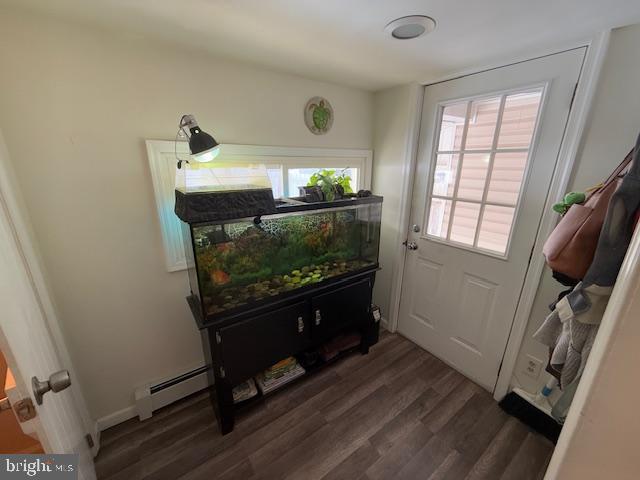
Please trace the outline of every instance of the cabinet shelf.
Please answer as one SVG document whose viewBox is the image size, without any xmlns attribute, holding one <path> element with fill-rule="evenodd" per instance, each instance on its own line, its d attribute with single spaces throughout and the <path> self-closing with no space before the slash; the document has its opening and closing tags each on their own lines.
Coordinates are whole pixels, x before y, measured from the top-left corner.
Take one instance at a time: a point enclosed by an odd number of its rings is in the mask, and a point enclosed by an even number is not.
<svg viewBox="0 0 640 480">
<path fill-rule="evenodd" d="M 313 365 L 305 369 L 305 373 L 296 378 L 265 394 L 258 389 L 258 393 L 254 396 L 248 399 L 234 403 L 234 409 L 238 412 L 243 412 L 260 404 L 270 397 L 278 394 L 290 387 L 317 373 L 351 355 L 360 351 L 362 347 L 362 343 L 341 352 L 331 359 L 326 361 L 320 359 Z"/>
</svg>

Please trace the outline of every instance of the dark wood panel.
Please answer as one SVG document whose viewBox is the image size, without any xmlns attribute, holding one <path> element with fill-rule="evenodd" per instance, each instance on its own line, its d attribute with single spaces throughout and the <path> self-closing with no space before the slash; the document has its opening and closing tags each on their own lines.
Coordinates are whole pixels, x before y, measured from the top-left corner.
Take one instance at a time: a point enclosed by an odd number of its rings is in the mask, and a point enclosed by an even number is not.
<svg viewBox="0 0 640 480">
<path fill-rule="evenodd" d="M 354 323 L 361 324 L 368 318 L 371 302 L 371 292 L 372 284 L 371 279 L 367 278 L 356 283 L 332 291 L 327 293 L 314 296 L 311 301 L 311 320 L 314 338 L 321 340 L 329 338 L 346 327 Z"/>
<path fill-rule="evenodd" d="M 257 317 L 238 322 L 229 326 L 221 328 L 219 333 L 221 340 L 220 348 L 222 360 L 221 364 L 225 368 L 227 381 L 234 385 L 242 382 L 290 355 L 299 353 L 308 346 L 311 336 L 311 331 L 306 302 L 300 302 Z"/>
<path fill-rule="evenodd" d="M 239 413 L 234 431 L 223 437 L 218 430 L 207 394 L 203 392 L 156 412 L 152 418 L 144 422 L 133 419 L 103 432 L 101 452 L 95 461 L 99 478 L 112 480 L 171 479 L 241 479 L 246 480 L 269 479 L 349 479 L 360 480 L 403 479 L 456 480 L 541 479 L 553 449 L 552 444 L 500 410 L 490 394 L 437 359 L 400 336 L 385 334 L 365 357 L 356 353 L 323 371 L 266 399 L 264 403 Z"/>
</svg>

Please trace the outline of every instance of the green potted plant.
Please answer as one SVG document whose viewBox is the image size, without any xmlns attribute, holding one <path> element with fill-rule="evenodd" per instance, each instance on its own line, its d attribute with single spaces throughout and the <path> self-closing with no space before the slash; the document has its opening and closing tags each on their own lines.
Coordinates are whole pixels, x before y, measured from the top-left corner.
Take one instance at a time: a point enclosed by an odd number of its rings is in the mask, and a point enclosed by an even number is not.
<svg viewBox="0 0 640 480">
<path fill-rule="evenodd" d="M 347 194 L 353 193 L 350 182 L 352 178 L 346 173 L 347 167 L 338 173 L 334 170 L 323 169 L 313 174 L 305 187 L 299 187 L 300 193 L 307 201 L 331 201 L 342 198 Z"/>
</svg>

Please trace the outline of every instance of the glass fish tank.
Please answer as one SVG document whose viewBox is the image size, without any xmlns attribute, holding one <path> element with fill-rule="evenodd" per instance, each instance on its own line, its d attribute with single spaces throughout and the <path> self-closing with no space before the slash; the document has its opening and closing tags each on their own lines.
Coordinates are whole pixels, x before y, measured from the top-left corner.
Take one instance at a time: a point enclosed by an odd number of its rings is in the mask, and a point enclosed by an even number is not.
<svg viewBox="0 0 640 480">
<path fill-rule="evenodd" d="M 349 198 L 327 202 L 307 203 L 298 198 L 273 200 L 273 207 L 266 210 L 270 213 L 238 218 L 226 218 L 207 221 L 191 221 L 183 215 L 183 229 L 191 290 L 190 304 L 199 310 L 201 319 L 206 320 L 253 308 L 341 278 L 378 268 L 382 198 L 374 195 L 362 198 Z M 259 197 L 260 205 L 264 204 L 264 197 Z"/>
</svg>

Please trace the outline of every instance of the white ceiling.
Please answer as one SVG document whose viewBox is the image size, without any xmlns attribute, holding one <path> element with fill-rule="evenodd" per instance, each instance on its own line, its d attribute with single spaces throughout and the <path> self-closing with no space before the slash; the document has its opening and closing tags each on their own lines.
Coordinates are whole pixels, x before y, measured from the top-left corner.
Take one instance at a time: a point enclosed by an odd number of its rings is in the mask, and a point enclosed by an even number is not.
<svg viewBox="0 0 640 480">
<path fill-rule="evenodd" d="M 601 29 L 640 22 L 640 0 L 0 0 L 0 3 L 10 3 L 56 15 L 160 37 L 176 42 L 200 47 L 217 54 L 313 78 L 346 84 L 374 90 L 401 83 L 430 80 L 461 71 L 545 53 L 585 39 Z M 404 41 L 388 38 L 382 30 L 394 18 L 414 14 L 429 15 L 437 20 L 435 32 L 419 39 Z"/>
</svg>

